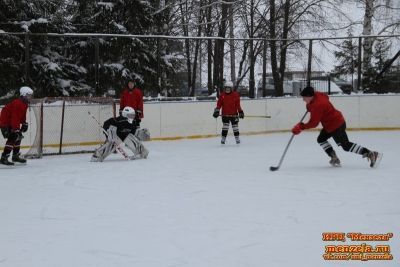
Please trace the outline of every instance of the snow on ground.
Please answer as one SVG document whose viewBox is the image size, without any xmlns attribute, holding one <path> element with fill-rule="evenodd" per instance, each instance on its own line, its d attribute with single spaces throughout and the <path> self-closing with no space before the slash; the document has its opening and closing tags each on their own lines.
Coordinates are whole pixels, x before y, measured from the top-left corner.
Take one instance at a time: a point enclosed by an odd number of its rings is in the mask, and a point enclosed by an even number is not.
<svg viewBox="0 0 400 267">
<path fill-rule="evenodd" d="M 385 153 L 379 169 L 370 169 L 367 162 L 359 156 L 336 149 L 344 165 L 340 168 L 330 167 L 326 156 L 316 142 L 317 132 L 309 132 L 296 136 L 279 171 L 269 172 L 269 166 L 276 166 L 290 137 L 290 133 L 253 136 L 243 136 L 241 146 L 235 146 L 231 135 L 225 148 L 221 146 L 218 138 L 145 143 L 151 152 L 147 160 L 124 161 L 119 154 L 114 154 L 103 163 L 90 163 L 90 154 L 45 157 L 39 160 L 31 160 L 27 166 L 19 166 L 12 169 L 0 169 L 0 266 L 20 267 L 89 267 L 131 266 L 146 267 L 175 266 L 202 267 L 271 266 L 275 267 L 364 266 L 399 266 L 400 249 L 400 214 L 399 197 L 400 187 L 398 154 L 400 150 L 399 131 L 385 132 L 349 132 L 350 140 Z M 366 242 L 371 245 L 382 244 L 391 246 L 393 261 L 323 261 L 325 245 L 354 243 L 350 242 L 322 242 L 322 232 L 358 232 L 370 234 L 394 233 L 389 242 Z"/>
</svg>

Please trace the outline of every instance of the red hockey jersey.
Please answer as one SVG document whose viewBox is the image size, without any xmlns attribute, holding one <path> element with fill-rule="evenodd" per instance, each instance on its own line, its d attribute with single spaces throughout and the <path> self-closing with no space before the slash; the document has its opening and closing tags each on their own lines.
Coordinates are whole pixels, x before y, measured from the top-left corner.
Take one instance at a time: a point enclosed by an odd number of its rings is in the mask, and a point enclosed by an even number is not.
<svg viewBox="0 0 400 267">
<path fill-rule="evenodd" d="M 333 132 L 341 126 L 345 121 L 344 117 L 340 111 L 336 110 L 330 101 L 328 95 L 319 92 L 315 92 L 313 100 L 305 106 L 310 113 L 310 120 L 306 123 L 301 126 L 303 130 L 317 127 L 320 122 L 324 129 L 329 133 Z"/>
<path fill-rule="evenodd" d="M 128 106 L 133 108 L 133 109 L 141 111 L 140 119 L 144 117 L 143 106 L 143 95 L 140 89 L 136 88 L 135 88 L 131 91 L 127 90 L 129 89 L 124 89 L 122 93 L 121 94 L 120 103 L 120 107 L 121 111 L 124 107 Z"/>
<path fill-rule="evenodd" d="M 28 103 L 24 101 L 20 98 L 14 100 L 8 104 L 1 110 L 0 119 L 0 127 L 2 128 L 7 127 L 11 127 L 12 130 L 20 130 L 20 128 L 21 124 L 26 122 L 26 112 L 28 107 Z"/>
<path fill-rule="evenodd" d="M 217 107 L 218 109 L 222 109 L 221 115 L 223 116 L 230 115 L 238 115 L 238 112 L 242 111 L 242 109 L 240 105 L 240 96 L 238 92 L 234 91 L 228 94 L 224 92 L 225 93 L 220 94 L 220 96 L 217 102 Z"/>
</svg>

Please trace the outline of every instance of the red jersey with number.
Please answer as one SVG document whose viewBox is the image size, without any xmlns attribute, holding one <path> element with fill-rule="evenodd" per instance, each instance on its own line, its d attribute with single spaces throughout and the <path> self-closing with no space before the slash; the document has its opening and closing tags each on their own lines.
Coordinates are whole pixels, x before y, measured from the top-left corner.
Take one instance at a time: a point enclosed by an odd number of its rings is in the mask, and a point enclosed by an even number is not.
<svg viewBox="0 0 400 267">
<path fill-rule="evenodd" d="M 139 117 L 142 118 L 144 117 L 143 106 L 143 95 L 140 89 L 136 88 L 132 89 L 134 90 L 128 90 L 126 87 L 121 94 L 120 103 L 120 107 L 121 111 L 124 107 L 128 106 L 131 107 L 136 111 L 137 110 L 141 111 L 141 113 Z"/>
<path fill-rule="evenodd" d="M 20 98 L 14 100 L 8 104 L 1 110 L 0 119 L 0 126 L 1 128 L 6 127 L 11 127 L 11 129 L 16 130 L 20 130 L 20 128 L 21 124 L 26 122 L 26 112 L 28 107 L 28 103 Z"/>
<path fill-rule="evenodd" d="M 336 110 L 330 101 L 328 95 L 319 92 L 315 92 L 314 97 L 310 103 L 305 106 L 310 113 L 310 120 L 306 123 L 301 126 L 302 129 L 308 129 L 317 127 L 320 122 L 323 128 L 329 133 L 333 132 L 341 126 L 345 121 L 344 117 L 340 111 Z"/>
<path fill-rule="evenodd" d="M 222 116 L 231 115 L 238 115 L 238 113 L 243 110 L 242 109 L 240 105 L 240 96 L 238 92 L 234 91 L 230 93 L 226 93 L 224 91 L 220 96 L 217 102 L 217 108 L 222 110 L 221 112 Z"/>
</svg>

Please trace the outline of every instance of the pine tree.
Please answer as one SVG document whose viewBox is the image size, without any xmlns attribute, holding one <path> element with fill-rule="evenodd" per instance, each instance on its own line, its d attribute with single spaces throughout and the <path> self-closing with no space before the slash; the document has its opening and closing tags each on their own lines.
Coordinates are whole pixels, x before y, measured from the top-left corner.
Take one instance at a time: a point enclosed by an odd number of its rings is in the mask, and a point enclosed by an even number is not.
<svg viewBox="0 0 400 267">
<path fill-rule="evenodd" d="M 1 35 L 0 42 L 0 96 L 5 96 L 6 99 L 12 97 L 18 88 L 25 83 L 24 74 L 24 40 L 22 37 L 14 35 Z M 26 17 L 23 11 L 21 1 L 4 0 L 0 0 L 0 31 L 9 32 L 21 32 L 23 31 L 18 22 Z"/>
<path fill-rule="evenodd" d="M 100 89 L 98 93 L 103 93 L 110 89 L 117 90 L 121 89 L 130 80 L 135 80 L 143 85 L 146 84 L 145 80 L 156 80 L 151 78 L 156 73 L 155 68 L 156 57 L 154 51 L 154 41 L 136 38 L 108 37 L 99 37 L 99 59 L 100 63 L 99 74 L 99 85 Z M 79 7 L 79 12 L 86 12 L 86 19 L 82 16 L 76 16 L 76 20 L 85 21 L 85 25 L 93 25 L 92 32 L 100 33 L 119 34 L 126 34 L 143 35 L 152 33 L 152 7 L 149 2 L 143 1 L 110 1 L 108 2 L 97 2 L 93 7 L 80 2 Z M 93 81 L 95 73 L 95 69 L 93 56 L 95 43 L 96 39 L 92 38 L 85 44 L 86 48 L 81 59 L 82 64 L 88 69 L 88 79 Z"/>
<path fill-rule="evenodd" d="M 8 88 L 5 90 L 15 90 L 22 85 L 29 85 L 35 90 L 35 97 L 84 94 L 91 88 L 84 81 L 84 77 L 85 69 L 75 64 L 75 58 L 70 54 L 71 39 L 64 39 L 52 37 L 29 35 L 29 42 L 25 43 L 25 36 L 6 35 L 1 40 L 2 51 L 10 56 L 1 58 L 0 63 L 0 69 L 6 69 L 8 74 L 4 75 L 4 80 L 0 80 L 2 87 Z M 73 27 L 68 19 L 68 6 L 69 2 L 64 0 L 40 0 L 35 2 L 21 1 L 2 1 L 1 4 L 2 13 L 1 20 L 6 22 L 5 31 L 13 32 L 38 33 L 44 33 L 49 32 L 61 33 L 73 31 Z M 26 79 L 25 72 L 25 51 L 27 48 L 29 52 L 29 66 L 28 79 Z M 8 40 L 5 44 L 4 40 Z"/>
<path fill-rule="evenodd" d="M 376 71 L 378 72 L 382 70 L 389 57 L 389 53 L 391 48 L 391 44 L 386 41 L 388 40 L 382 39 L 378 39 L 375 44 L 375 51 L 373 55 L 373 59 L 374 57 Z"/>
<path fill-rule="evenodd" d="M 358 48 L 353 39 L 351 38 L 352 36 L 351 30 L 349 30 L 348 33 L 349 39 L 344 40 L 339 46 L 339 51 L 334 51 L 335 58 L 339 61 L 339 65 L 335 66 L 334 73 L 335 76 L 346 75 L 352 75 L 356 72 L 357 68 L 358 62 L 357 58 Z"/>
<path fill-rule="evenodd" d="M 120 90 L 130 80 L 135 79 L 140 82 L 145 90 L 158 90 L 158 77 L 162 72 L 164 79 L 173 71 L 179 61 L 172 51 L 166 49 L 165 41 L 158 42 L 156 38 L 92 37 L 56 37 L 29 35 L 29 41 L 26 46 L 25 35 L 2 35 L 0 39 L 0 91 L 0 96 L 15 92 L 21 85 L 28 85 L 34 89 L 36 97 L 55 96 L 103 95 L 108 89 Z M 36 33 L 100 33 L 144 35 L 160 33 L 159 29 L 164 27 L 168 21 L 170 8 L 164 8 L 158 13 L 159 0 L 144 1 L 140 0 L 125 1 L 115 0 L 107 1 L 87 0 L 50 0 L 20 1 L 0 0 L 0 30 L 7 32 Z M 97 41 L 99 42 L 99 69 L 96 73 L 95 57 L 95 49 Z M 26 67 L 25 51 L 29 51 L 28 66 Z M 99 82 L 95 83 L 95 74 Z M 166 78 L 163 83 L 168 84 Z M 160 42 L 163 48 L 159 49 Z M 26 79 L 26 70 L 28 74 Z"/>
<path fill-rule="evenodd" d="M 387 60 L 391 45 L 387 41 L 383 39 L 377 39 L 374 45 L 373 50 L 371 66 L 367 69 L 365 73 L 363 73 L 363 85 L 365 89 L 371 89 L 375 92 L 379 92 L 380 88 L 377 88 L 378 85 L 385 82 L 384 80 L 377 81 L 376 78 L 378 74 L 383 68 Z"/>
</svg>

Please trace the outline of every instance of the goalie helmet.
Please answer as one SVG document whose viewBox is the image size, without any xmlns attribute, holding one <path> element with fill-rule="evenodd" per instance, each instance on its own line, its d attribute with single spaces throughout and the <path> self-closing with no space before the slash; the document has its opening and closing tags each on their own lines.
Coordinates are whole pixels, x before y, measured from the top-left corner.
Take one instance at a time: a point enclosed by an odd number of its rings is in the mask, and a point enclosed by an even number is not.
<svg viewBox="0 0 400 267">
<path fill-rule="evenodd" d="M 31 96 L 33 95 L 33 91 L 30 87 L 24 86 L 20 88 L 20 96 L 25 96 L 23 97 Z"/>
<path fill-rule="evenodd" d="M 126 107 L 122 110 L 122 116 L 128 119 L 128 120 L 131 124 L 133 120 L 134 120 L 135 116 L 135 110 L 131 107 L 128 106 Z"/>
</svg>

